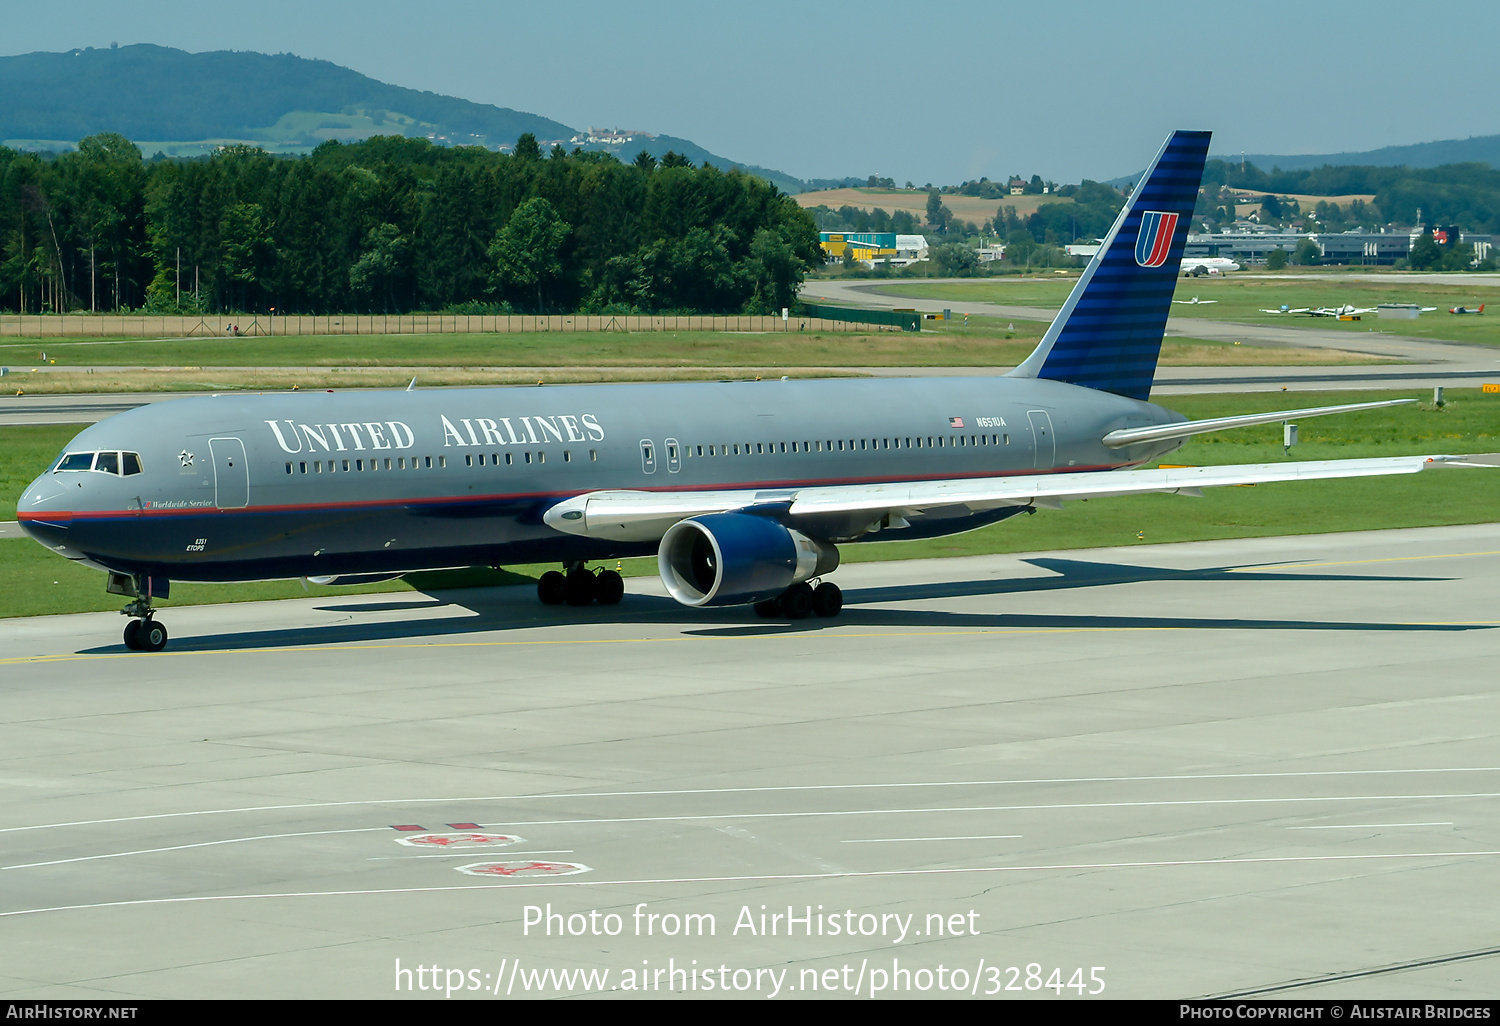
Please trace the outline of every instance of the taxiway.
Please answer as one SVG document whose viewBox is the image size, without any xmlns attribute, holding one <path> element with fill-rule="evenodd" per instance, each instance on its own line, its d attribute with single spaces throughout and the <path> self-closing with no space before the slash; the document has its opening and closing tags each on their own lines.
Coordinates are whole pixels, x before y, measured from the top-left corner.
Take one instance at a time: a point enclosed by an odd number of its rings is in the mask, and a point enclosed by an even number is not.
<svg viewBox="0 0 1500 1026">
<path fill-rule="evenodd" d="M 602 988 L 649 980 L 704 995 L 708 968 L 736 995 L 789 996 L 948 996 L 967 994 L 1073 1000 L 1101 980 L 1107 997 L 1492 997 L 1500 988 L 1490 895 L 1500 854 L 1500 533 L 1478 526 L 844 566 L 837 575 L 849 602 L 839 620 L 773 624 L 736 610 L 688 611 L 669 602 L 655 580 L 633 580 L 616 610 L 539 608 L 527 588 L 163 609 L 174 638 L 165 654 L 126 653 L 112 613 L 0 621 L 0 936 L 0 993 L 9 998 L 412 997 L 582 993 L 587 978 L 536 972 L 608 969 Z"/>
</svg>

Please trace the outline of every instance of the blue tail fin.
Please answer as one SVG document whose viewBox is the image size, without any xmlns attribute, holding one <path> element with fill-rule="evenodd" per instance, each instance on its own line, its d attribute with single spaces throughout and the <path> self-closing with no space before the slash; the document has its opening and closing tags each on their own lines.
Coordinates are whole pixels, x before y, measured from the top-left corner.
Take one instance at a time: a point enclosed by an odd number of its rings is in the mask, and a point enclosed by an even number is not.
<svg viewBox="0 0 1500 1026">
<path fill-rule="evenodd" d="M 1059 380 L 1146 401 L 1149 396 L 1188 229 L 1197 198 L 1211 133 L 1176 131 L 1159 152 L 1036 349 L 1011 375 Z"/>
</svg>

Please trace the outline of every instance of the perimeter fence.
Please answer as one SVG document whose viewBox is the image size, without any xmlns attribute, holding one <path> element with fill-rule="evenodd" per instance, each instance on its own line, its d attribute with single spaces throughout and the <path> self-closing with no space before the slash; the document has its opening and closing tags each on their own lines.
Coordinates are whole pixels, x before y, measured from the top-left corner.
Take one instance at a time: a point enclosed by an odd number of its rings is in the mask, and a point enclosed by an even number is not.
<svg viewBox="0 0 1500 1026">
<path fill-rule="evenodd" d="M 886 311 L 864 311 L 824 308 L 818 313 L 840 310 L 832 316 L 721 316 L 699 315 L 481 315 L 426 313 L 395 315 L 251 315 L 179 316 L 124 314 L 0 315 L 0 338 L 118 337 L 123 338 L 230 337 L 487 333 L 605 332 L 857 332 L 913 330 L 893 321 Z"/>
</svg>

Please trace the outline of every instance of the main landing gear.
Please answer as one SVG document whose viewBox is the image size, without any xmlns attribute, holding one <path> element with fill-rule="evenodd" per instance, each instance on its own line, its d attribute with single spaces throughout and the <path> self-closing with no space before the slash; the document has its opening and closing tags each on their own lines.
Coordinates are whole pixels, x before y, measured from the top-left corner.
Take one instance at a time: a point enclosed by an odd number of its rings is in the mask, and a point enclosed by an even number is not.
<svg viewBox="0 0 1500 1026">
<path fill-rule="evenodd" d="M 843 599 L 841 590 L 836 584 L 824 581 L 814 588 L 809 582 L 800 582 L 789 587 L 777 598 L 757 603 L 753 606 L 758 615 L 767 619 L 804 619 L 812 615 L 828 618 L 837 616 L 842 609 Z"/>
<path fill-rule="evenodd" d="M 538 597 L 543 604 L 556 605 L 587 606 L 594 602 L 604 605 L 614 605 L 620 602 L 624 593 L 623 579 L 619 573 L 613 570 L 590 571 L 581 562 L 565 566 L 566 573 L 551 570 L 543 574 L 538 583 Z"/>
<path fill-rule="evenodd" d="M 133 617 L 123 631 L 123 640 L 126 648 L 137 651 L 159 652 L 165 648 L 168 638 L 168 632 L 164 625 L 154 619 L 154 610 L 145 599 L 137 599 L 123 609 L 121 614 Z"/>
</svg>

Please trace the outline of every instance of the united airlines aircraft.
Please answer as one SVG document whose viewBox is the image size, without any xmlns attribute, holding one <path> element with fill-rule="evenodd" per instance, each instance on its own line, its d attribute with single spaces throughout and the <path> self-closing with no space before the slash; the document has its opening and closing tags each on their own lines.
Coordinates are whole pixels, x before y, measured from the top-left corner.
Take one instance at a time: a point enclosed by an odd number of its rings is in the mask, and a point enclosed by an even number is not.
<svg viewBox="0 0 1500 1026">
<path fill-rule="evenodd" d="M 154 603 L 169 596 L 171 582 L 306 578 L 326 583 L 353 582 L 428 568 L 556 562 L 538 584 L 542 602 L 613 605 L 624 592 L 618 573 L 588 569 L 589 562 L 655 552 L 669 595 L 688 607 L 752 603 L 766 617 L 834 616 L 843 598 L 831 580 L 843 543 L 939 536 L 969 530 L 1070 499 L 1148 492 L 1195 494 L 1204 486 L 1405 473 L 1466 462 L 1462 457 L 1432 456 L 1176 469 L 1138 469 L 1198 433 L 1382 405 L 1371 403 L 1196 421 L 1147 402 L 1210 134 L 1181 131 L 1169 137 L 1034 353 L 1010 374 L 996 378 L 788 381 L 212 396 L 162 402 L 114 416 L 82 432 L 21 497 L 17 516 L 30 536 L 61 555 L 107 572 L 108 590 L 130 599 L 124 641 L 131 649 L 160 650 L 168 640 Z"/>
</svg>

